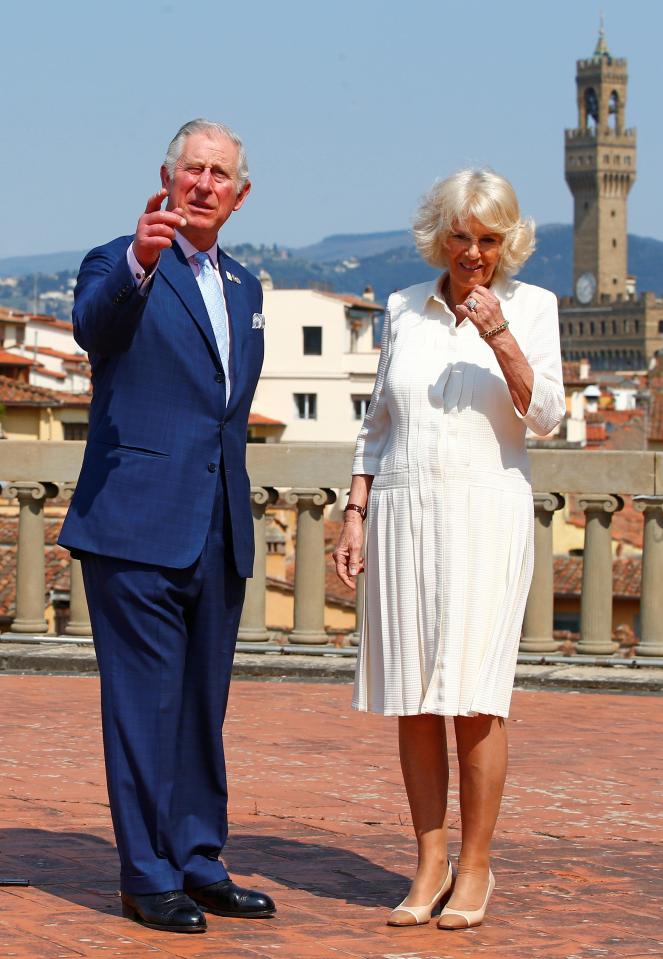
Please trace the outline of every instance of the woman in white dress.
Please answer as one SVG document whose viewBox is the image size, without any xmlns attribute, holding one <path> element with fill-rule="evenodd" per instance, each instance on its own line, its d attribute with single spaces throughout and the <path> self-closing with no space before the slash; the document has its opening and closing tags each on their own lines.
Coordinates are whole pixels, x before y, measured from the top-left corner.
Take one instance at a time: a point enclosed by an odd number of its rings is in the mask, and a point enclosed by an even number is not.
<svg viewBox="0 0 663 959">
<path fill-rule="evenodd" d="M 500 806 L 507 766 L 506 728 L 524 609 L 533 567 L 533 503 L 525 441 L 526 429 L 547 436 L 565 414 L 556 298 L 551 292 L 510 279 L 534 249 L 534 224 L 523 219 L 511 184 L 493 172 L 466 170 L 435 184 L 418 211 L 413 232 L 420 252 L 430 264 L 447 270 L 436 280 L 400 291 L 389 298 L 374 393 L 357 441 L 352 484 L 343 530 L 334 555 L 339 577 L 351 587 L 364 567 L 362 519 L 366 518 L 365 557 L 366 602 L 353 705 L 358 709 L 398 716 L 400 759 L 418 847 L 418 867 L 407 898 L 389 915 L 390 925 L 427 923 L 438 902 L 446 903 L 437 925 L 445 929 L 462 929 L 481 922 L 495 883 L 490 867 L 490 846 Z M 447 809 L 448 765 L 445 716 L 453 716 L 459 765 L 462 841 L 456 876 L 447 858 Z"/>
</svg>

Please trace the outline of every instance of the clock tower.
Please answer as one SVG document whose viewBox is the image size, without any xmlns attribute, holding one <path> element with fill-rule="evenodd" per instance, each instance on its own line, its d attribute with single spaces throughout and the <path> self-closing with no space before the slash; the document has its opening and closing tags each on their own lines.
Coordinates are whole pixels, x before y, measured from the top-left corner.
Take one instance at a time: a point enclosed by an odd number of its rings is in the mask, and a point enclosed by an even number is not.
<svg viewBox="0 0 663 959">
<path fill-rule="evenodd" d="M 565 132 L 565 177 L 574 199 L 574 292 L 577 302 L 585 306 L 624 297 L 630 292 L 627 285 L 627 198 L 636 176 L 636 130 L 625 128 L 625 116 L 627 85 L 627 60 L 613 58 L 609 52 L 602 25 L 595 51 L 591 58 L 577 61 L 576 85 L 577 89 L 578 126 Z"/>
</svg>

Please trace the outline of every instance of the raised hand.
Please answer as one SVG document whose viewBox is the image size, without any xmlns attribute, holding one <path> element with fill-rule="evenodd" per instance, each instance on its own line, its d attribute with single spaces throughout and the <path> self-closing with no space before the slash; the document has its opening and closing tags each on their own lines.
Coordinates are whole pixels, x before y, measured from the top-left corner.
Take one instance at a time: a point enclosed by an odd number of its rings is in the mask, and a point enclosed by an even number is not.
<svg viewBox="0 0 663 959">
<path fill-rule="evenodd" d="M 139 218 L 133 243 L 133 251 L 136 258 L 146 272 L 150 272 L 157 262 L 159 258 L 161 250 L 171 247 L 175 237 L 175 229 L 186 226 L 186 220 L 182 215 L 182 210 L 178 207 L 171 211 L 161 209 L 161 205 L 168 193 L 167 189 L 162 189 L 157 193 L 153 195 L 148 199 L 144 213 Z"/>
<path fill-rule="evenodd" d="M 464 302 L 457 304 L 456 308 L 457 314 L 470 320 L 477 329 L 480 335 L 498 327 L 505 322 L 499 300 L 491 290 L 479 285 L 474 288 Z"/>
</svg>

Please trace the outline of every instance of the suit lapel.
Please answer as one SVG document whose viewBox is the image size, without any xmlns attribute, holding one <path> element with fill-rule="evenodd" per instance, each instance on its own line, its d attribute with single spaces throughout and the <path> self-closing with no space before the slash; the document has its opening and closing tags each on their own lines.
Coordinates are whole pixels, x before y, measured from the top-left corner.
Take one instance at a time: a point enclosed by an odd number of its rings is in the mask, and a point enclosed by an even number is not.
<svg viewBox="0 0 663 959">
<path fill-rule="evenodd" d="M 222 279 L 230 330 L 230 359 L 231 391 L 228 407 L 232 409 L 239 395 L 243 370 L 242 355 L 247 333 L 246 310 L 245 294 L 242 286 L 228 277 L 228 272 L 232 273 L 229 259 L 219 247 L 218 258 L 220 272 Z"/>
<path fill-rule="evenodd" d="M 192 270 L 179 246 L 175 243 L 172 248 L 163 250 L 159 262 L 158 270 L 189 312 L 210 347 L 219 369 L 221 369 L 221 362 L 217 344 L 206 307 L 201 293 Z"/>
</svg>

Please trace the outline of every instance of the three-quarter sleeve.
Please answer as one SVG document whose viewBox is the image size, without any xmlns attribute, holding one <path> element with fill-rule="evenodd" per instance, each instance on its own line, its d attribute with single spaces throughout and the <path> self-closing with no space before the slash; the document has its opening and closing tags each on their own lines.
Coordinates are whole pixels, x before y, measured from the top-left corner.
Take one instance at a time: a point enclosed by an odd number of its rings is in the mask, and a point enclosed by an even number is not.
<svg viewBox="0 0 663 959">
<path fill-rule="evenodd" d="M 548 291 L 541 291 L 543 295 L 539 309 L 535 314 L 528 330 L 526 356 L 534 375 L 531 400 L 526 413 L 522 415 L 516 410 L 517 414 L 533 432 L 540 436 L 548 435 L 559 425 L 565 414 L 565 397 L 562 376 L 562 366 L 559 335 L 559 322 L 556 296 Z"/>
<path fill-rule="evenodd" d="M 380 357 L 373 391 L 370 403 L 357 439 L 352 470 L 352 475 L 359 474 L 375 475 L 378 469 L 380 458 L 388 437 L 390 426 L 390 418 L 384 391 L 385 378 L 392 347 L 390 306 L 387 305 L 382 332 Z"/>
</svg>

